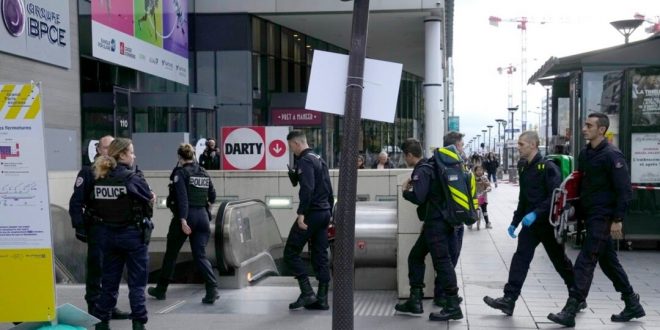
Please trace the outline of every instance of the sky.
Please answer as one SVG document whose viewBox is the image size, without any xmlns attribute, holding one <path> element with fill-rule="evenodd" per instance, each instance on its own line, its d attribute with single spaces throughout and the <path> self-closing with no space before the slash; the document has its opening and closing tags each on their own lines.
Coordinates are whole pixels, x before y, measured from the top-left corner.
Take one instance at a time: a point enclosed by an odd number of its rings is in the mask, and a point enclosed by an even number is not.
<svg viewBox="0 0 660 330">
<path fill-rule="evenodd" d="M 511 77 L 511 87 L 514 107 L 521 104 L 521 32 L 517 27 L 518 23 L 509 21 L 527 17 L 527 67 L 524 79 L 525 83 L 551 56 L 562 57 L 623 44 L 625 38 L 608 22 L 634 18 L 635 13 L 640 13 L 655 21 L 660 15 L 660 1 L 656 0 L 509 0 L 455 0 L 453 35 L 454 94 L 454 114 L 460 117 L 460 129 L 465 135 L 466 143 L 488 126 L 492 125 L 491 141 L 496 138 L 498 126 L 494 119 L 511 119 L 508 110 L 508 83 L 507 74 L 499 74 L 497 68 L 512 65 L 518 69 Z M 527 127 L 538 124 L 540 111 L 547 91 L 538 84 L 527 86 Z M 630 42 L 644 39 L 651 36 L 643 30 L 651 24 L 646 22 L 630 36 Z M 497 28 L 489 24 L 489 16 L 496 16 L 502 19 Z M 515 115 L 515 127 L 520 128 L 520 110 Z"/>
</svg>

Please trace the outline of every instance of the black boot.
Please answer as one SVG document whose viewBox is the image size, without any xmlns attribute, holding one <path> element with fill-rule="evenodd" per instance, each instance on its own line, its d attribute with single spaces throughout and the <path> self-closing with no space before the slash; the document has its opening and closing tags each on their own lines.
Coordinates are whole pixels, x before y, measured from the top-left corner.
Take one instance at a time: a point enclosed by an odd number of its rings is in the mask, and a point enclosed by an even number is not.
<svg viewBox="0 0 660 330">
<path fill-rule="evenodd" d="M 147 291 L 148 294 L 158 300 L 165 300 L 166 298 L 166 294 L 167 288 L 169 283 L 161 280 L 159 280 L 156 287 L 149 287 Z"/>
<path fill-rule="evenodd" d="M 101 321 L 101 322 L 96 324 L 95 326 L 95 330 L 110 330 L 109 323 L 108 321 Z"/>
<path fill-rule="evenodd" d="M 145 324 L 138 320 L 132 320 L 132 330 L 144 330 L 146 329 Z"/>
<path fill-rule="evenodd" d="M 317 301 L 316 303 L 310 305 L 304 306 L 306 309 L 321 310 L 327 310 L 329 309 L 328 300 L 327 302 L 328 296 L 329 283 L 319 283 L 317 293 L 316 295 Z"/>
<path fill-rule="evenodd" d="M 447 301 L 446 296 L 440 296 L 442 297 L 434 298 L 434 305 L 441 308 L 445 308 L 447 304 Z M 458 296 L 459 304 L 462 303 L 463 299 L 462 297 Z"/>
<path fill-rule="evenodd" d="M 423 314 L 422 298 L 423 300 L 423 288 L 419 287 L 411 287 L 410 291 L 410 295 L 409 299 L 402 303 L 395 305 L 395 310 L 400 312 L 416 314 Z"/>
<path fill-rule="evenodd" d="M 492 298 L 488 296 L 484 296 L 483 300 L 487 305 L 495 309 L 500 310 L 507 315 L 510 316 L 512 315 L 515 307 L 515 299 L 510 297 L 506 296 L 499 298 Z"/>
<path fill-rule="evenodd" d="M 207 304 L 214 304 L 214 303 L 219 297 L 217 290 L 217 288 L 213 285 L 207 285 L 206 288 L 206 294 L 204 298 L 202 299 L 202 303 Z"/>
<path fill-rule="evenodd" d="M 578 311 L 580 303 L 576 298 L 569 297 L 564 307 L 560 313 L 556 314 L 550 313 L 547 318 L 552 321 L 558 324 L 568 327 L 575 327 L 575 316 Z"/>
<path fill-rule="evenodd" d="M 113 308 L 111 316 L 111 319 L 121 320 L 128 319 L 130 318 L 130 314 L 129 312 L 125 312 L 115 307 L 116 308 Z"/>
<path fill-rule="evenodd" d="M 298 298 L 295 302 L 289 304 L 289 309 L 296 309 L 310 305 L 311 305 L 317 302 L 317 299 L 312 288 L 308 278 L 306 277 L 304 278 L 299 278 L 298 281 L 301 292 Z"/>
<path fill-rule="evenodd" d="M 634 318 L 640 318 L 645 316 L 645 312 L 642 306 L 639 301 L 641 299 L 637 293 L 633 293 L 626 296 L 622 296 L 622 300 L 624 300 L 625 304 L 625 308 L 621 313 L 612 315 L 610 320 L 613 322 L 627 322 Z"/>
<path fill-rule="evenodd" d="M 460 304 L 458 298 L 458 294 L 453 296 L 447 296 L 447 306 L 440 311 L 436 313 L 431 313 L 428 318 L 432 321 L 439 321 L 458 320 L 463 318 L 462 309 L 461 311 Z"/>
</svg>

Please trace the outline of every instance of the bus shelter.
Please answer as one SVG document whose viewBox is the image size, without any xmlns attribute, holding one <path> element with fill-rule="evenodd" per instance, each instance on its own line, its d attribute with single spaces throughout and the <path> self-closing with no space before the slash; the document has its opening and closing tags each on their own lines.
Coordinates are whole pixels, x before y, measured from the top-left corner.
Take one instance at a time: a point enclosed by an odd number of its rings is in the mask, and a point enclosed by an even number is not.
<svg viewBox="0 0 660 330">
<path fill-rule="evenodd" d="M 581 148 L 586 142 L 582 136 L 581 129 L 587 115 L 593 112 L 607 113 L 611 124 L 607 134 L 608 140 L 622 151 L 628 163 L 633 187 L 633 201 L 624 222 L 625 240 L 654 240 L 660 243 L 660 35 L 656 34 L 648 39 L 617 46 L 559 58 L 552 57 L 529 79 L 528 84 L 540 83 L 547 88 L 550 100 L 551 128 L 548 151 L 572 155 L 576 159 Z"/>
</svg>

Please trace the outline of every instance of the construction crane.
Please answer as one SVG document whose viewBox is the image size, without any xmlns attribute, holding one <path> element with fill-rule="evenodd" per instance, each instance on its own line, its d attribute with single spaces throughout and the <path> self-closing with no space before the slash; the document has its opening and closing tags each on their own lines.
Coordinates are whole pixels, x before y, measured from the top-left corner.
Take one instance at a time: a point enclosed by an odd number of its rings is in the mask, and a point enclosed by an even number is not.
<svg viewBox="0 0 660 330">
<path fill-rule="evenodd" d="M 652 34 L 660 33 L 660 16 L 655 16 L 654 19 L 647 18 L 645 15 L 639 13 L 635 13 L 634 17 L 635 19 L 639 19 L 651 24 L 651 25 L 645 28 L 645 32 Z"/>
<path fill-rule="evenodd" d="M 521 32 L 521 62 L 520 66 L 521 82 L 521 113 L 522 131 L 526 131 L 527 119 L 527 90 L 525 81 L 527 77 L 527 35 L 526 35 L 528 23 L 546 24 L 546 21 L 531 21 L 526 18 L 528 17 L 520 17 L 505 19 L 494 16 L 490 16 L 489 21 L 491 25 L 498 27 L 500 22 L 512 22 L 517 23 L 517 27 Z M 509 105 L 510 107 L 512 102 L 511 101 Z"/>
</svg>

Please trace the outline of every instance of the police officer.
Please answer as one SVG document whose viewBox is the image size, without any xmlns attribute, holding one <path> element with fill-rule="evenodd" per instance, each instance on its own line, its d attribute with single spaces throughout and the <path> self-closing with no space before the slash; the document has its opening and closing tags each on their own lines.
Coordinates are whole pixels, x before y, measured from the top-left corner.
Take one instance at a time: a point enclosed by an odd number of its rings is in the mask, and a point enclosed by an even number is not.
<svg viewBox="0 0 660 330">
<path fill-rule="evenodd" d="M 103 260 L 101 294 L 94 309 L 94 316 L 103 321 L 95 326 L 97 330 L 110 329 L 109 324 L 111 313 L 116 304 L 119 286 L 125 265 L 127 266 L 128 276 L 129 297 L 133 329 L 145 329 L 144 325 L 148 320 L 144 293 L 148 276 L 148 237 L 145 238 L 144 219 L 152 216 L 152 208 L 155 198 L 144 178 L 132 169 L 135 157 L 131 139 L 117 138 L 109 145 L 108 156 L 98 157 L 93 166 L 95 178 L 91 202 L 92 218 L 96 223 L 100 248 L 103 253 Z"/>
<path fill-rule="evenodd" d="M 518 169 L 518 173 L 520 180 L 520 187 L 517 208 L 514 212 L 513 219 L 508 229 L 508 233 L 512 238 L 516 238 L 515 231 L 518 225 L 522 222 L 522 228 L 518 235 L 518 245 L 511 262 L 508 281 L 504 288 L 504 296 L 496 299 L 487 296 L 483 298 L 484 302 L 491 307 L 500 310 L 507 315 L 512 315 L 526 277 L 537 246 L 542 243 L 555 269 L 559 274 L 568 288 L 574 284 L 574 278 L 571 261 L 566 255 L 563 244 L 559 244 L 555 239 L 553 226 L 548 222 L 553 190 L 560 185 L 562 181 L 560 171 L 557 165 L 550 161 L 545 162 L 538 149 L 539 141 L 538 134 L 534 131 L 525 131 L 519 136 L 518 147 L 521 160 Z M 581 308 L 586 308 L 585 302 Z"/>
<path fill-rule="evenodd" d="M 593 277 L 595 267 L 598 262 L 603 272 L 612 282 L 617 292 L 621 292 L 621 298 L 626 304 L 622 312 L 611 316 L 611 322 L 624 322 L 645 316 L 645 312 L 639 301 L 640 297 L 633 289 L 624 270 L 617 257 L 612 239 L 622 239 L 622 222 L 632 197 L 630 178 L 623 154 L 614 146 L 608 143 L 605 134 L 609 126 L 609 118 L 604 113 L 590 113 L 582 129 L 583 137 L 590 142 L 581 150 L 578 160 L 578 169 L 582 174 L 578 210 L 578 215 L 585 218 L 586 236 L 574 266 L 575 282 L 569 292 L 569 297 L 563 310 L 557 314 L 552 313 L 547 316 L 551 321 L 570 327 L 574 326 L 577 305 L 587 297 Z"/>
<path fill-rule="evenodd" d="M 327 310 L 329 306 L 327 301 L 328 289 L 330 280 L 328 254 L 327 250 L 329 246 L 327 229 L 329 225 L 334 199 L 328 168 L 324 160 L 312 151 L 307 142 L 306 137 L 302 131 L 294 130 L 287 135 L 287 139 L 290 149 L 294 154 L 294 167 L 290 170 L 289 175 L 294 186 L 300 183 L 299 197 L 300 201 L 297 211 L 297 217 L 290 230 L 284 250 L 284 261 L 298 281 L 301 293 L 297 300 L 289 305 L 289 309 L 296 309 L 301 308 Z M 309 240 L 310 245 L 311 259 L 313 269 L 319 282 L 317 295 L 315 296 L 302 260 L 300 256 L 303 248 Z"/>
<path fill-rule="evenodd" d="M 93 308 L 101 292 L 101 283 L 102 253 L 100 249 L 96 235 L 98 231 L 96 226 L 93 226 L 93 222 L 85 214 L 89 215 L 91 211 L 88 207 L 94 182 L 94 174 L 90 166 L 83 166 L 77 175 L 69 205 L 69 212 L 73 226 L 76 232 L 76 237 L 83 242 L 87 243 L 86 278 L 86 290 L 85 299 L 87 302 L 89 314 L 93 314 Z M 106 156 L 108 152 L 108 147 L 114 138 L 110 134 L 99 139 L 96 148 L 96 154 L 95 159 L 101 156 Z M 115 307 L 112 312 L 112 319 L 128 319 L 129 313 L 122 311 Z"/>
<path fill-rule="evenodd" d="M 156 287 L 149 287 L 148 294 L 160 300 L 166 299 L 166 292 L 175 270 L 177 255 L 188 237 L 190 237 L 190 243 L 193 259 L 205 280 L 206 293 L 201 302 L 205 304 L 212 304 L 218 299 L 217 286 L 217 281 L 211 265 L 206 256 L 205 249 L 210 237 L 210 215 L 206 209 L 216 200 L 216 193 L 210 177 L 202 167 L 194 161 L 194 148 L 188 143 L 180 145 L 177 151 L 180 167 L 176 167 L 170 176 L 174 189 L 175 196 L 171 196 L 167 199 L 173 198 L 174 206 L 171 206 L 173 213 L 167 237 L 167 245 L 159 278 Z"/>
<path fill-rule="evenodd" d="M 445 221 L 442 214 L 441 203 L 434 203 L 430 201 L 442 201 L 444 197 L 440 186 L 441 182 L 436 177 L 432 162 L 439 161 L 432 158 L 428 161 L 422 158 L 422 146 L 416 139 L 407 139 L 402 146 L 404 158 L 408 166 L 415 166 L 411 176 L 402 184 L 403 197 L 407 200 L 418 206 L 417 211 L 419 219 L 423 221 L 422 232 L 410 251 L 408 260 L 410 291 L 410 298 L 404 302 L 395 306 L 396 311 L 423 314 L 422 304 L 426 255 L 430 253 L 436 274 L 435 281 L 435 292 L 436 304 L 442 305 L 442 311 L 435 313 L 430 313 L 429 319 L 435 321 L 457 320 L 463 318 L 458 291 L 457 281 L 454 267 L 460 250 L 457 240 L 456 228 Z M 462 134 L 457 132 L 449 132 L 444 138 L 444 145 L 458 154 L 462 153 Z"/>
</svg>

